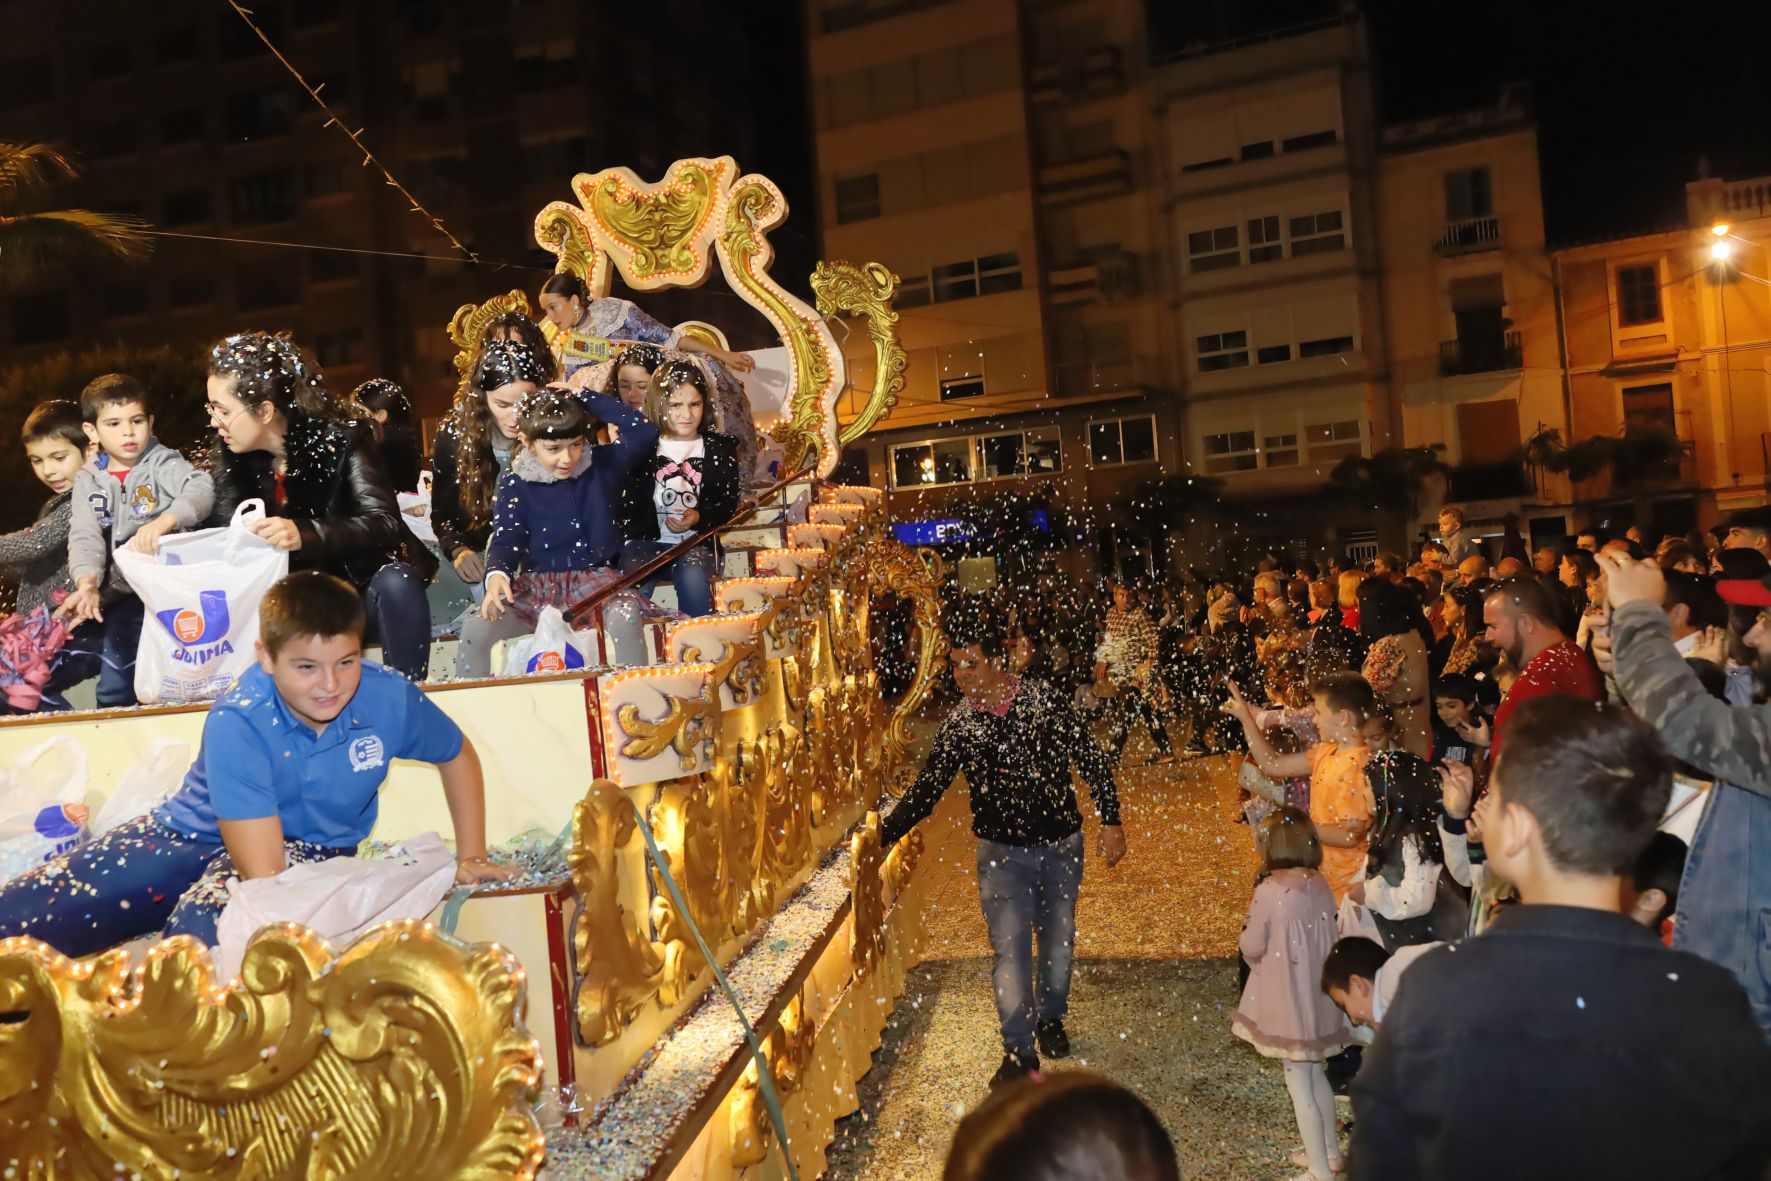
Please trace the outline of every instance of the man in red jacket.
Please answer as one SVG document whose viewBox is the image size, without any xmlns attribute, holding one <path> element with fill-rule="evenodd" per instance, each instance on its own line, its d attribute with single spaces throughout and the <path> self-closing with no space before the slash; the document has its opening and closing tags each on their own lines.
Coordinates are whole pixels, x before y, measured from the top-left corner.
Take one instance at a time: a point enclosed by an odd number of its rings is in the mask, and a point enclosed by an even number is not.
<svg viewBox="0 0 1771 1181">
<path fill-rule="evenodd" d="M 1520 702 L 1542 696 L 1568 694 L 1596 702 L 1604 699 L 1603 681 L 1589 656 L 1564 635 L 1555 621 L 1557 612 L 1549 588 L 1536 577 L 1520 576 L 1501 581 L 1488 592 L 1483 606 L 1487 641 L 1503 652 L 1519 674 L 1496 712 L 1493 722 L 1491 764 L 1499 758 L 1507 722 Z"/>
</svg>

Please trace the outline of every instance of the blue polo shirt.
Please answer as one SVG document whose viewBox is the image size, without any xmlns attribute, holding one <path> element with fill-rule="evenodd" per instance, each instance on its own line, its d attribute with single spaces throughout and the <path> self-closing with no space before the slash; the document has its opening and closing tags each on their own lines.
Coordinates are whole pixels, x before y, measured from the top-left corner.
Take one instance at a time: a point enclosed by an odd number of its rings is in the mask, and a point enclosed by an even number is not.
<svg viewBox="0 0 1771 1181">
<path fill-rule="evenodd" d="M 319 735 L 295 716 L 277 693 L 272 677 L 256 665 L 240 677 L 228 694 L 216 702 L 206 719 L 199 754 L 180 789 L 155 812 L 155 817 L 181 834 L 220 841 L 218 821 L 280 817 L 285 837 L 331 847 L 353 847 L 368 836 L 378 813 L 378 794 L 393 758 L 443 764 L 460 754 L 464 739 L 459 727 L 412 682 L 377 664 L 363 662 L 360 686 L 344 710 Z"/>
</svg>

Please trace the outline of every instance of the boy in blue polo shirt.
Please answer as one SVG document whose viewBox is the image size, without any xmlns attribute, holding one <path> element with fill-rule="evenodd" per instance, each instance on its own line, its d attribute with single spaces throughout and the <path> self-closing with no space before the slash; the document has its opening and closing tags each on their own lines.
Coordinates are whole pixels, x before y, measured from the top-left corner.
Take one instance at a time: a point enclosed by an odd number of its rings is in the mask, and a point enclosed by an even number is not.
<svg viewBox="0 0 1771 1181">
<path fill-rule="evenodd" d="M 163 806 L 0 888 L 0 938 L 31 935 L 69 956 L 87 956 L 142 935 L 187 933 L 213 946 L 229 878 L 269 877 L 294 864 L 353 855 L 377 819 L 378 794 L 393 758 L 436 763 L 454 826 L 458 859 L 457 882 L 472 883 L 511 876 L 485 858 L 483 780 L 476 752 L 456 725 L 409 680 L 360 658 L 365 613 L 359 593 L 335 576 L 309 571 L 292 574 L 276 584 L 262 600 L 258 666 L 245 672 L 205 720 L 201 749 L 181 788 Z"/>
</svg>

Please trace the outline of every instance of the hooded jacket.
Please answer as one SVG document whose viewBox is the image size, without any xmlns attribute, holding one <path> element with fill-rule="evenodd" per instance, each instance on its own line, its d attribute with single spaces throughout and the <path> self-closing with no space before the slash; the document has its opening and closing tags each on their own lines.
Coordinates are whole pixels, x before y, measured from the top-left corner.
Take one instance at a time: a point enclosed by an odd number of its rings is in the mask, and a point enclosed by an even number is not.
<svg viewBox="0 0 1771 1181">
<path fill-rule="evenodd" d="M 519 448 L 513 455 L 511 468 L 499 478 L 495 500 L 492 533 L 486 559 L 487 574 L 554 573 L 583 571 L 614 565 L 624 544 L 616 516 L 622 485 L 654 452 L 659 433 L 645 416 L 605 394 L 585 397 L 599 418 L 616 426 L 619 438 L 616 442 L 587 446 L 572 474 L 561 480 L 543 467 L 528 448 Z"/>
<path fill-rule="evenodd" d="M 191 464 L 182 454 L 151 439 L 121 483 L 110 473 L 111 459 L 103 450 L 80 470 L 74 481 L 68 546 L 69 572 L 77 584 L 85 576 L 102 580 L 111 551 L 127 542 L 142 525 L 171 512 L 181 529 L 191 529 L 206 521 L 216 496 L 211 475 Z"/>
</svg>

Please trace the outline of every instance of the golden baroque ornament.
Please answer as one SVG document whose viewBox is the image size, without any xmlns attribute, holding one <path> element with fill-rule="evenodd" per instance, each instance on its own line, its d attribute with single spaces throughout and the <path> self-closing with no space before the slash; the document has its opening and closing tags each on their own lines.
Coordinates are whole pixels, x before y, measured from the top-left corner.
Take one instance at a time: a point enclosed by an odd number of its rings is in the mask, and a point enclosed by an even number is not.
<svg viewBox="0 0 1771 1181">
<path fill-rule="evenodd" d="M 846 262 L 819 262 L 810 280 L 819 312 L 827 316 L 858 313 L 865 316 L 875 356 L 874 383 L 859 413 L 840 430 L 839 443 L 846 446 L 873 428 L 895 406 L 904 387 L 907 354 L 895 331 L 899 317 L 892 305 L 898 286 L 898 277 L 882 264 L 875 262 L 859 266 Z"/>
<path fill-rule="evenodd" d="M 664 716 L 654 721 L 645 720 L 636 704 L 623 704 L 617 711 L 617 722 L 626 740 L 619 749 L 622 756 L 643 761 L 672 748 L 678 755 L 681 768 L 686 771 L 694 768 L 698 760 L 701 744 L 714 742 L 718 734 L 720 715 L 717 702 L 705 695 L 692 699 L 671 696 Z"/>
<path fill-rule="evenodd" d="M 307 1181 L 314 1178 L 491 1179 L 535 1176 L 544 1144 L 525 1097 L 539 1076 L 538 1049 L 522 1028 L 523 976 L 511 956 L 493 947 L 467 947 L 416 923 L 375 928 L 334 958 L 324 940 L 293 925 L 266 929 L 247 949 L 238 983 L 219 988 L 207 950 L 186 936 L 157 944 L 133 975 L 121 950 L 76 963 L 29 939 L 0 942 L 0 1143 L 11 1175 L 26 1178 L 200 1177 L 224 1181 Z"/>
<path fill-rule="evenodd" d="M 519 289 L 514 289 L 502 295 L 493 297 L 479 304 L 461 305 L 452 318 L 447 329 L 450 340 L 457 350 L 453 362 L 458 375 L 457 400 L 468 396 L 468 383 L 479 355 L 482 341 L 489 326 L 500 315 L 511 312 L 531 316 L 531 308 L 525 293 Z"/>
<path fill-rule="evenodd" d="M 615 1040 L 659 989 L 662 967 L 662 955 L 630 915 L 620 893 L 619 859 L 633 836 L 638 820 L 636 809 L 618 785 L 600 778 L 575 807 L 572 840 L 568 855 L 574 889 L 581 902 L 573 932 L 574 952 L 580 980 L 575 999 L 578 1034 L 587 1045 L 598 1046 Z"/>
<path fill-rule="evenodd" d="M 706 966 L 689 924 L 700 930 L 717 955 L 722 933 L 729 928 L 721 853 L 721 831 L 709 799 L 709 783 L 701 776 L 673 780 L 662 787 L 658 801 L 649 809 L 652 828 L 660 851 L 691 912 L 684 917 L 661 880 L 655 886 L 650 918 L 665 955 L 658 996 L 661 1004 L 670 1006 L 685 998 Z"/>
</svg>

